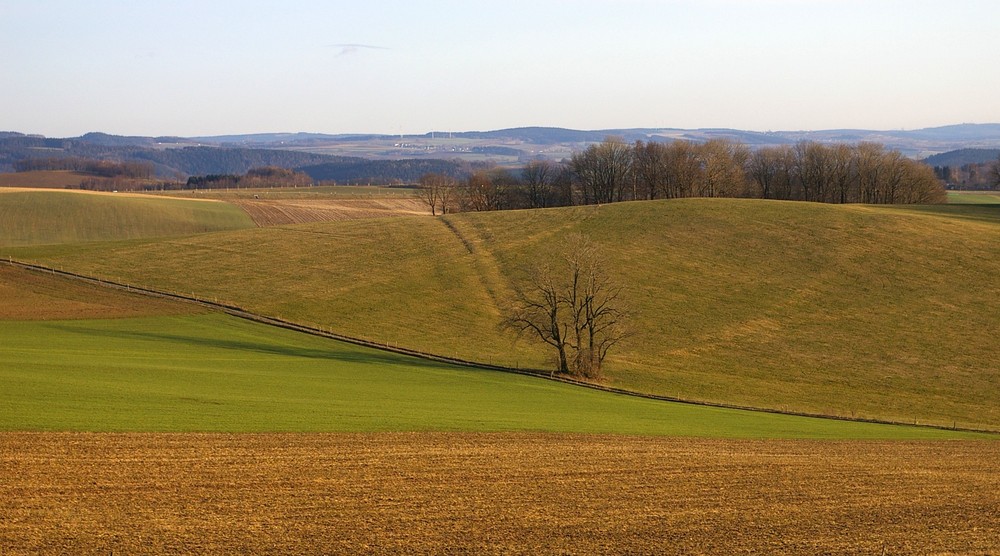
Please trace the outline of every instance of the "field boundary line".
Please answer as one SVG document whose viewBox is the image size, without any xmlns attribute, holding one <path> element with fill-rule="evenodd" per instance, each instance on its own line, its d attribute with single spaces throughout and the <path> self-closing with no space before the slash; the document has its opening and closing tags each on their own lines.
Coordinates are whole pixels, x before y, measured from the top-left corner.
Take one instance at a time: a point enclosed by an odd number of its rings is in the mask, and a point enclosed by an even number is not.
<svg viewBox="0 0 1000 556">
<path fill-rule="evenodd" d="M 926 428 L 940 430 L 1000 435 L 1000 430 L 992 429 L 940 425 L 931 423 L 908 422 L 859 417 L 853 417 L 748 406 L 716 402 L 693 400 L 670 396 L 645 393 L 554 375 L 552 371 L 513 367 L 470 361 L 344 335 L 328 330 L 254 313 L 241 307 L 188 295 L 112 281 L 9 258 L 0 258 L 0 263 L 30 271 L 55 275 L 121 291 L 191 303 L 223 312 L 228 315 L 258 323 L 380 350 L 458 366 L 503 372 L 533 377 L 615 394 L 658 401 L 734 410 L 861 423 Z"/>
</svg>

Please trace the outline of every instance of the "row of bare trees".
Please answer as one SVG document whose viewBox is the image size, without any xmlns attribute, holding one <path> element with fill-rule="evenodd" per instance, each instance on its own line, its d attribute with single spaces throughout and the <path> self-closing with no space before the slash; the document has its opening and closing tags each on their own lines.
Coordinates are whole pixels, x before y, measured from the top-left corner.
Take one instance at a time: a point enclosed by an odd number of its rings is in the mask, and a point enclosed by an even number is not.
<svg viewBox="0 0 1000 556">
<path fill-rule="evenodd" d="M 245 175 L 223 174 L 217 174 L 189 177 L 187 181 L 183 186 L 184 189 L 239 189 L 264 188 L 307 187 L 313 185 L 313 180 L 306 173 L 278 167 L 269 166 L 250 169 Z"/>
<path fill-rule="evenodd" d="M 573 181 L 570 168 L 566 165 L 546 160 L 530 162 L 518 173 L 498 168 L 474 171 L 464 180 L 436 173 L 427 174 L 420 178 L 419 189 L 421 198 L 431 209 L 434 215 L 470 211 L 484 211 L 563 206 L 574 204 Z"/>
<path fill-rule="evenodd" d="M 741 197 L 837 203 L 862 203 L 895 204 L 944 202 L 944 187 L 931 168 L 876 143 L 826 145 L 814 142 L 801 142 L 792 146 L 767 147 L 754 150 L 743 144 L 725 140 L 713 140 L 703 143 L 680 141 L 668 143 L 638 141 L 633 145 L 611 138 L 572 156 L 571 164 L 581 200 L 585 203 L 599 203 L 638 199 L 690 197 Z"/>
<path fill-rule="evenodd" d="M 149 162 L 100 160 L 75 157 L 58 157 L 54 158 L 31 158 L 14 161 L 13 165 L 16 172 L 41 171 L 45 170 L 72 171 L 90 174 L 94 176 L 105 178 L 149 179 L 154 175 L 154 169 L 153 164 Z"/>
<path fill-rule="evenodd" d="M 583 150 L 562 163 L 533 160 L 518 173 L 497 169 L 476 171 L 464 181 L 432 173 L 421 178 L 421 194 L 435 214 L 442 213 L 607 203 L 631 200 L 690 197 L 738 197 L 840 203 L 908 204 L 944 202 L 945 190 L 932 168 L 876 143 L 826 145 L 814 142 L 752 150 L 742 143 L 716 139 L 701 144 L 687 141 L 627 143 L 610 137 Z"/>
<path fill-rule="evenodd" d="M 970 189 L 979 189 L 1000 190 L 1000 155 L 996 160 L 989 162 L 964 164 L 960 166 L 946 166 L 934 168 L 935 174 L 942 180 L 948 184 Z"/>
</svg>

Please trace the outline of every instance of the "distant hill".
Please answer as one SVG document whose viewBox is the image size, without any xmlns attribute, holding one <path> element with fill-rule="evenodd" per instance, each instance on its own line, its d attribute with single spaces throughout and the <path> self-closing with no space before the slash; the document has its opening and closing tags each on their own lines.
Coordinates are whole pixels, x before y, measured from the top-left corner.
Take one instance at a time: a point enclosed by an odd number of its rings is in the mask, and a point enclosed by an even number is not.
<svg viewBox="0 0 1000 556">
<path fill-rule="evenodd" d="M 1000 155 L 1000 148 L 996 149 L 961 149 L 931 156 L 923 160 L 929 166 L 942 167 L 948 166 L 955 167 L 960 167 L 969 164 L 981 164 L 996 161 Z"/>
<path fill-rule="evenodd" d="M 548 154 L 555 159 L 611 136 L 618 137 L 628 142 L 685 140 L 703 142 L 715 139 L 728 139 L 756 147 L 794 144 L 800 141 L 815 141 L 823 143 L 856 143 L 866 141 L 882 143 L 911 157 L 918 158 L 963 148 L 1000 148 L 1000 124 L 961 124 L 927 129 L 882 131 L 857 129 L 842 129 L 811 131 L 753 131 L 723 128 L 684 129 L 674 128 L 629 128 L 586 131 L 551 127 L 528 127 L 483 131 L 446 132 L 438 131 L 417 135 L 394 136 L 374 134 L 332 135 L 300 133 L 261 134 L 238 136 L 198 137 L 198 141 L 213 144 L 236 144 L 312 150 L 332 154 L 370 158 L 447 158 L 446 153 L 466 153 L 458 156 L 476 160 L 475 154 L 497 154 L 495 160 L 502 163 L 511 153 L 490 153 L 482 148 L 503 147 L 520 151 L 522 159 Z"/>
<path fill-rule="evenodd" d="M 304 152 L 267 149 L 205 147 L 184 147 L 175 149 L 145 149 L 129 153 L 131 158 L 150 161 L 162 167 L 173 169 L 185 175 L 230 174 L 242 174 L 253 168 L 272 166 L 287 168 L 295 168 L 327 162 L 344 162 L 345 158 L 313 154 Z"/>
<path fill-rule="evenodd" d="M 406 183 L 415 183 L 425 174 L 436 173 L 459 178 L 467 174 L 467 167 L 454 161 L 427 159 L 383 160 L 346 159 L 335 162 L 329 162 L 297 168 L 317 181 L 332 181 L 343 184 L 350 183 L 366 183 L 385 184 L 397 182 Z"/>
<path fill-rule="evenodd" d="M 462 174 L 464 164 L 494 164 L 513 167 L 535 158 L 564 159 L 589 145 L 614 135 L 628 142 L 685 140 L 699 142 L 726 138 L 755 148 L 814 141 L 826 144 L 839 143 L 877 142 L 917 159 L 959 150 L 1000 150 L 1000 124 L 962 124 L 925 129 L 884 131 L 853 129 L 809 131 L 752 131 L 724 128 L 685 129 L 673 128 L 639 128 L 592 130 L 588 131 L 551 127 L 526 127 L 484 131 L 445 132 L 439 131 L 416 135 L 292 133 L 269 133 L 192 137 L 155 137 L 121 136 L 95 132 L 72 138 L 48 138 L 0 131 L 0 172 L 13 170 L 13 163 L 20 159 L 70 156 L 108 160 L 153 162 L 159 177 L 181 177 L 218 173 L 241 173 L 255 166 L 269 165 L 304 169 L 318 179 L 346 181 L 414 181 L 421 168 L 434 168 L 444 174 Z"/>
</svg>

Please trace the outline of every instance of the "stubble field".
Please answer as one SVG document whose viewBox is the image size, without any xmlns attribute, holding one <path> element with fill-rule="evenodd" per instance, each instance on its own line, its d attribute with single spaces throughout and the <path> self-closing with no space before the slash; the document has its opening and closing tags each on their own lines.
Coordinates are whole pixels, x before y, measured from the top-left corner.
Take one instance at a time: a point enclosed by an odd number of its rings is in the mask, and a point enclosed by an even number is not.
<svg viewBox="0 0 1000 556">
<path fill-rule="evenodd" d="M 427 205 L 416 198 L 348 199 L 269 199 L 260 200 L 239 198 L 229 201 L 244 210 L 259 227 L 307 223 L 406 216 L 431 215 Z"/>
<path fill-rule="evenodd" d="M 993 442 L 752 441 L 543 434 L 410 433 L 385 434 L 275 434 L 255 435 L 171 434 L 4 433 L 0 435 L 0 464 L 6 471 L 0 485 L 0 541 L 5 553 L 396 553 L 729 554 L 754 553 L 839 554 L 988 554 L 1000 551 L 1000 444 Z"/>
</svg>

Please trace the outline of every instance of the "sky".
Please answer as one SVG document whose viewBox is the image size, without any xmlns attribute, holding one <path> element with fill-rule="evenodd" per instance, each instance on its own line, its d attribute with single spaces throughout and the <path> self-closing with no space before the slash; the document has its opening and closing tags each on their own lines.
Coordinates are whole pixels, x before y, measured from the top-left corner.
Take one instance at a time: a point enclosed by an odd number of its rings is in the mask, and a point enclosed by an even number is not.
<svg viewBox="0 0 1000 556">
<path fill-rule="evenodd" d="M 70 138 L 93 130 L 122 135 L 194 136 L 269 132 L 372 133 L 405 134 L 544 126 L 578 129 L 726 127 L 751 130 L 912 129 L 962 123 L 1000 123 L 1000 78 L 996 24 L 1000 19 L 998 0 L 643 0 L 330 1 L 0 0 L 0 130 Z"/>
</svg>

